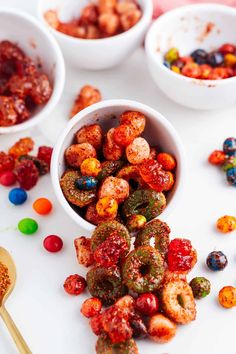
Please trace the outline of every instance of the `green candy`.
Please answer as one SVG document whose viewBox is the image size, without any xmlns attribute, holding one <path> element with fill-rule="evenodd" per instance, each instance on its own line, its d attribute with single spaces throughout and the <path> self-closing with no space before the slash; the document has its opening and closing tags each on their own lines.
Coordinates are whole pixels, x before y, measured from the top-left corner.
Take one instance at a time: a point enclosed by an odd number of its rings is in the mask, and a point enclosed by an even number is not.
<svg viewBox="0 0 236 354">
<path fill-rule="evenodd" d="M 192 289 L 194 297 L 194 298 L 199 299 L 206 297 L 210 293 L 211 287 L 210 281 L 204 277 L 196 277 L 191 280 L 190 284 L 189 284 Z"/>
<path fill-rule="evenodd" d="M 236 167 L 236 157 L 232 156 L 230 157 L 229 157 L 226 161 L 223 166 L 223 170 L 227 172 L 228 170 Z"/>
<path fill-rule="evenodd" d="M 28 235 L 34 234 L 38 229 L 38 224 L 34 219 L 28 218 L 23 218 L 18 224 L 18 228 L 21 233 Z"/>
</svg>

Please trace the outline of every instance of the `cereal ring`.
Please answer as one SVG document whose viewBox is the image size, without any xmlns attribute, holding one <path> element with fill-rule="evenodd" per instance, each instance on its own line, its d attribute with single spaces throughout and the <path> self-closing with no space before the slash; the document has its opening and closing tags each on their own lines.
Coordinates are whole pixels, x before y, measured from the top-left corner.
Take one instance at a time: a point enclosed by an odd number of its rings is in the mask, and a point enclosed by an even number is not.
<svg viewBox="0 0 236 354">
<path fill-rule="evenodd" d="M 97 176 L 98 181 L 100 181 L 111 175 L 115 174 L 124 164 L 124 162 L 120 160 L 121 161 L 117 160 L 119 161 L 106 161 L 102 163 L 102 169 L 100 173 Z M 119 177 L 118 175 L 117 177 Z"/>
<path fill-rule="evenodd" d="M 76 144 L 72 145 L 66 149 L 65 154 L 66 163 L 71 167 L 75 168 L 79 168 L 80 166 L 84 160 L 91 157 L 96 158 L 96 151 L 92 145 L 88 143 L 84 143 L 80 144 Z"/>
<path fill-rule="evenodd" d="M 101 147 L 102 146 L 103 134 L 101 126 L 97 124 L 95 124 L 91 125 L 83 126 L 76 134 L 76 140 L 78 144 L 84 143 L 88 143 L 92 145 L 96 150 L 99 150 Z"/>
<path fill-rule="evenodd" d="M 181 280 L 175 280 L 164 285 L 162 292 L 162 302 L 164 311 L 170 319 L 177 323 L 186 324 L 196 319 L 196 307 L 192 290 L 190 286 L 185 281 Z"/>
<path fill-rule="evenodd" d="M 130 339 L 124 342 L 113 344 L 109 338 L 103 335 L 98 338 L 96 345 L 96 354 L 139 354 L 139 352 L 138 348 L 134 339 Z"/>
<path fill-rule="evenodd" d="M 146 119 L 145 115 L 140 112 L 134 111 L 127 111 L 123 113 L 122 113 L 120 117 L 120 124 L 124 124 L 131 125 L 135 133 L 136 138 L 137 137 L 140 135 L 141 135 L 145 128 L 146 123 Z"/>
<path fill-rule="evenodd" d="M 145 225 L 143 229 L 137 234 L 135 242 L 135 248 L 136 248 L 140 246 L 147 246 L 149 245 L 153 237 L 155 241 L 155 247 L 162 255 L 166 254 L 168 250 L 169 240 L 169 235 L 171 231 L 168 225 L 164 222 L 158 219 L 152 221 Z"/>
<path fill-rule="evenodd" d="M 96 200 L 96 191 L 95 189 L 91 190 L 80 190 L 75 187 L 75 182 L 81 175 L 79 171 L 70 170 L 66 170 L 61 178 L 60 183 L 61 188 L 65 197 L 67 201 L 79 207 L 83 207 L 90 204 L 91 203 Z"/>
<path fill-rule="evenodd" d="M 130 217 L 131 215 L 138 214 L 142 215 L 146 217 L 147 221 L 149 221 L 160 215 L 166 206 L 166 199 L 163 193 L 159 193 L 153 190 L 148 190 L 142 189 L 144 190 L 138 190 L 131 194 L 125 201 L 122 209 L 123 213 L 126 218 Z"/>
<path fill-rule="evenodd" d="M 129 289 L 134 291 L 140 294 L 143 293 L 156 291 L 159 287 L 162 281 L 164 274 L 164 261 L 161 255 L 157 250 L 150 246 L 142 246 L 132 251 L 130 254 L 129 254 L 124 262 L 123 271 L 123 280 Z"/>
<path fill-rule="evenodd" d="M 119 298 L 126 294 L 126 290 L 122 283 L 122 280 L 119 268 L 116 266 L 114 266 L 107 268 L 99 266 L 95 266 L 95 267 L 89 270 L 86 277 L 88 288 L 92 296 L 101 299 L 102 303 L 108 305 L 113 303 Z"/>
<path fill-rule="evenodd" d="M 148 143 L 144 138 L 140 137 L 137 137 L 139 138 L 135 138 L 131 144 L 126 147 L 126 156 L 129 162 L 133 164 L 139 164 L 141 163 L 149 157 L 150 153 L 150 148 Z"/>
<path fill-rule="evenodd" d="M 142 188 L 147 185 L 146 184 L 143 180 L 139 172 L 139 170 L 137 166 L 133 165 L 129 165 L 125 166 L 118 172 L 116 176 L 125 180 L 128 182 L 131 190 L 136 190 L 140 188 Z"/>
<path fill-rule="evenodd" d="M 109 130 L 105 136 L 103 147 L 103 152 L 105 159 L 111 161 L 115 161 L 120 160 L 123 154 L 124 150 L 124 148 L 119 145 L 115 143 L 114 138 L 114 134 L 115 128 L 113 128 Z"/>
<path fill-rule="evenodd" d="M 127 181 L 123 179 L 115 177 L 110 176 L 105 179 L 102 184 L 99 190 L 98 195 L 99 199 L 101 199 L 105 197 L 110 197 L 116 199 L 118 203 L 120 203 L 124 201 L 129 195 L 129 185 Z"/>
<path fill-rule="evenodd" d="M 108 221 L 101 224 L 97 226 L 92 235 L 91 242 L 91 248 L 93 252 L 94 252 L 99 245 L 104 241 L 105 241 L 108 236 L 114 231 L 119 232 L 119 236 L 123 237 L 126 241 L 128 245 L 128 250 L 130 247 L 130 236 L 128 231 L 126 227 L 122 224 L 114 220 L 112 221 Z"/>
</svg>

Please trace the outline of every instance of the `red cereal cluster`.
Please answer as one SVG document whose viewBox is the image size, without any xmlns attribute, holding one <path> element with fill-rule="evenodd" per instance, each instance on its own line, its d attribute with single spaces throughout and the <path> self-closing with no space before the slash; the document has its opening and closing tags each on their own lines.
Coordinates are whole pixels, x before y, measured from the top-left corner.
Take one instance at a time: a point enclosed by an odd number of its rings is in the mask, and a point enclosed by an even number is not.
<svg viewBox="0 0 236 354">
<path fill-rule="evenodd" d="M 196 252 L 193 248 L 190 241 L 186 239 L 184 239 L 176 238 L 170 242 L 167 255 L 167 259 L 169 270 L 174 272 L 178 271 L 183 272 L 187 272 L 191 270 L 195 264 L 196 262 Z"/>
</svg>

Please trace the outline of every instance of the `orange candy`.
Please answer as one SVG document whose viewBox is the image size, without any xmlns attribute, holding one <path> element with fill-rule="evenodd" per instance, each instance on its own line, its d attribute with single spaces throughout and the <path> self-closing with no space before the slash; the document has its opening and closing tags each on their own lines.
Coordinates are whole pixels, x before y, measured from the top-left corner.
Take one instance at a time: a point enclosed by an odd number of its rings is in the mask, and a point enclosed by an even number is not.
<svg viewBox="0 0 236 354">
<path fill-rule="evenodd" d="M 33 208 L 36 212 L 37 213 L 41 215 L 46 215 L 50 213 L 52 209 L 52 203 L 46 198 L 38 198 L 33 204 Z"/>
</svg>

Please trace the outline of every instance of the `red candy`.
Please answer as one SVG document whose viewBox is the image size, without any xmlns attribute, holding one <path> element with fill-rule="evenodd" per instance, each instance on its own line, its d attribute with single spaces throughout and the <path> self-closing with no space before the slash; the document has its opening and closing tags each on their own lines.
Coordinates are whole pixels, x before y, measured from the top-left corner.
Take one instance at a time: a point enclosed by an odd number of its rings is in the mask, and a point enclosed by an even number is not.
<svg viewBox="0 0 236 354">
<path fill-rule="evenodd" d="M 183 68 L 181 73 L 185 76 L 193 78 L 199 78 L 201 75 L 201 69 L 199 65 L 195 63 L 190 63 L 192 62 L 188 63 L 183 67 Z"/>
<path fill-rule="evenodd" d="M 151 293 L 141 294 L 136 300 L 135 305 L 136 310 L 137 310 L 143 315 L 150 316 L 156 314 L 158 310 L 159 304 L 158 298 L 153 294 Z"/>
<path fill-rule="evenodd" d="M 162 168 L 161 164 L 156 161 L 151 159 L 148 159 L 142 163 L 139 167 L 140 174 L 143 179 L 150 187 L 158 192 L 161 192 L 165 190 L 169 190 L 170 186 L 170 177 L 169 173 L 165 172 Z"/>
<path fill-rule="evenodd" d="M 6 154 L 5 152 L 1 151 L 0 154 L 0 174 L 6 171 L 13 170 L 15 165 L 15 163 L 14 158 L 10 155 Z"/>
<path fill-rule="evenodd" d="M 226 43 L 227 44 L 222 45 L 219 49 L 219 53 L 220 51 L 223 55 L 227 54 L 231 53 L 229 54 L 234 54 L 236 50 L 236 47 L 234 45 Z"/>
<path fill-rule="evenodd" d="M 109 267 L 117 264 L 120 258 L 125 252 L 128 248 L 127 242 L 123 239 L 125 238 L 119 236 L 118 232 L 114 231 L 111 235 L 106 238 L 106 240 L 99 245 L 94 253 L 94 258 L 96 262 L 102 266 L 107 267 Z"/>
<path fill-rule="evenodd" d="M 169 270 L 174 272 L 175 271 L 188 271 L 193 267 L 193 263 L 195 260 L 196 255 L 193 249 L 190 241 L 186 239 L 182 239 L 176 238 L 170 242 L 167 255 L 167 261 Z"/>
<path fill-rule="evenodd" d="M 67 277 L 63 285 L 66 292 L 71 295 L 80 295 L 85 289 L 87 285 L 86 280 L 81 276 L 77 274 L 75 274 Z"/>
<path fill-rule="evenodd" d="M 97 298 L 91 298 L 84 301 L 81 308 L 81 312 L 85 317 L 90 318 L 100 313 L 102 306 L 102 302 Z"/>
<path fill-rule="evenodd" d="M 39 173 L 37 168 L 32 160 L 23 160 L 23 161 L 19 163 L 16 167 L 16 172 L 17 180 L 19 183 L 21 188 L 26 189 L 24 190 L 29 190 L 35 186 L 37 182 L 39 177 Z"/>
<path fill-rule="evenodd" d="M 37 156 L 38 158 L 38 159 L 42 160 L 48 164 L 50 167 L 52 152 L 53 152 L 53 148 L 52 147 L 42 146 L 40 147 L 39 147 Z"/>
<path fill-rule="evenodd" d="M 33 150 L 34 146 L 34 142 L 30 137 L 26 137 L 19 140 L 8 150 L 9 154 L 13 156 L 15 159 L 23 155 L 27 155 L 29 152 Z"/>
<path fill-rule="evenodd" d="M 0 184 L 4 186 L 11 186 L 15 184 L 16 180 L 16 176 L 13 171 L 7 171 L 3 172 L 0 176 Z"/>
<path fill-rule="evenodd" d="M 62 249 L 63 245 L 63 241 L 62 240 L 59 236 L 55 235 L 48 235 L 44 240 L 43 244 L 45 249 L 49 252 L 54 253 L 58 252 Z"/>
<path fill-rule="evenodd" d="M 211 164 L 216 165 L 221 165 L 225 162 L 226 158 L 226 154 L 222 151 L 220 150 L 216 150 L 212 152 L 208 158 L 208 160 Z"/>
</svg>

